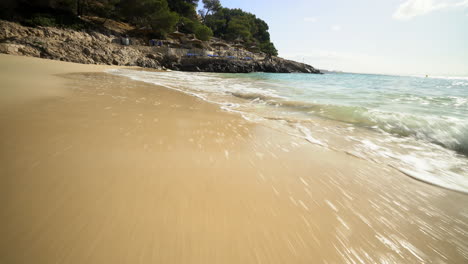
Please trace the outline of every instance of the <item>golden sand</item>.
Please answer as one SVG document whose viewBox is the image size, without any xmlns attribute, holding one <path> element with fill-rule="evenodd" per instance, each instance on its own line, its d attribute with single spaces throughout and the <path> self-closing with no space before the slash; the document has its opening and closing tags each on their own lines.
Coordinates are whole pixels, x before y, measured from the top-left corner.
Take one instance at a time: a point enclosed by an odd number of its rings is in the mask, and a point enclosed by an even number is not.
<svg viewBox="0 0 468 264">
<path fill-rule="evenodd" d="M 38 59 L 0 55 L 1 94 L 0 99 L 0 263 L 468 263 L 468 196 L 428 185 L 411 179 L 392 169 L 309 143 L 303 139 L 293 137 L 247 121 L 234 114 L 224 112 L 214 105 L 175 91 L 102 73 L 108 66 L 82 65 Z"/>
</svg>

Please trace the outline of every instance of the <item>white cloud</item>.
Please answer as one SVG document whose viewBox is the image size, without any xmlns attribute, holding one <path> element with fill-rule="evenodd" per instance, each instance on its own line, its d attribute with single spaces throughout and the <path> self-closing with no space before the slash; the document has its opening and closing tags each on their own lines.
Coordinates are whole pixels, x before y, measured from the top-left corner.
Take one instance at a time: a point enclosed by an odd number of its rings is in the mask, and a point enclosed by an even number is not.
<svg viewBox="0 0 468 264">
<path fill-rule="evenodd" d="M 432 12 L 438 10 L 446 8 L 464 7 L 468 7 L 468 0 L 405 0 L 398 8 L 393 15 L 393 18 L 400 20 L 408 20 L 414 17 L 424 15 Z"/>
<path fill-rule="evenodd" d="M 318 21 L 319 20 L 315 17 L 304 17 L 304 22 L 309 22 L 314 23 Z"/>
<path fill-rule="evenodd" d="M 331 28 L 332 31 L 341 31 L 342 27 L 339 25 L 333 25 Z"/>
</svg>

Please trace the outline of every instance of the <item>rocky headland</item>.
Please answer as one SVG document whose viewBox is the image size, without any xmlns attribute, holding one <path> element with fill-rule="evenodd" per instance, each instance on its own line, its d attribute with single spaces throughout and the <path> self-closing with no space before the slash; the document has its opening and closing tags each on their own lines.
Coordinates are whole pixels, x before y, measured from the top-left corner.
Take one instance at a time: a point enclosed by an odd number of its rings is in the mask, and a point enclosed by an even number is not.
<svg viewBox="0 0 468 264">
<path fill-rule="evenodd" d="M 244 49 L 237 43 L 230 43 L 214 38 L 209 41 L 199 41 L 191 35 L 178 33 L 169 35 L 168 39 L 158 41 L 158 45 L 151 46 L 147 39 L 135 37 L 130 37 L 130 45 L 121 45 L 121 39 L 125 36 L 125 32 L 103 28 L 99 29 L 90 29 L 78 31 L 70 29 L 47 27 L 28 27 L 12 22 L 0 20 L 0 53 L 44 58 L 86 64 L 99 64 L 133 66 L 138 66 L 148 68 L 203 72 L 241 73 L 258 72 L 285 73 L 320 73 L 320 71 L 309 65 L 265 54 L 257 51 Z"/>
</svg>

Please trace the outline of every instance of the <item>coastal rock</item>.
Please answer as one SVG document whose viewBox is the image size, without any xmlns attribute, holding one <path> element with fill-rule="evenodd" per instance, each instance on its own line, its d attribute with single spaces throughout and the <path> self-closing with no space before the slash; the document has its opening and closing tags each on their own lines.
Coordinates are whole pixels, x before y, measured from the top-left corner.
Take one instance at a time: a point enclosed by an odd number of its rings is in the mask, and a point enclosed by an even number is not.
<svg viewBox="0 0 468 264">
<path fill-rule="evenodd" d="M 265 59 L 246 60 L 227 58 L 214 58 L 205 56 L 187 57 L 188 50 L 178 48 L 166 48 L 160 49 L 143 45 L 144 41 L 140 39 L 132 39 L 133 46 L 121 46 L 119 32 L 114 35 L 107 30 L 101 32 L 96 30 L 80 31 L 48 27 L 39 27 L 35 28 L 22 26 L 16 23 L 0 20 L 0 53 L 38 57 L 87 64 L 103 64 L 114 65 L 137 66 L 158 69 L 163 68 L 177 70 L 203 72 L 238 73 L 261 72 L 284 73 L 300 72 L 305 73 L 320 73 L 320 71 L 308 65 L 276 57 L 272 57 Z"/>
<path fill-rule="evenodd" d="M 91 55 L 91 52 L 89 48 L 85 47 L 83 50 L 83 54 L 87 56 Z"/>
<path fill-rule="evenodd" d="M 142 67 L 147 68 L 152 68 L 157 69 L 161 68 L 159 62 L 156 60 L 148 58 L 146 58 L 142 57 L 144 58 L 139 58 L 136 63 L 138 64 L 136 65 Z"/>
<path fill-rule="evenodd" d="M 20 48 L 24 48 L 24 46 L 20 45 L 5 43 L 0 43 L 0 52 L 3 53 L 15 55 L 19 55 L 19 52 Z"/>
</svg>

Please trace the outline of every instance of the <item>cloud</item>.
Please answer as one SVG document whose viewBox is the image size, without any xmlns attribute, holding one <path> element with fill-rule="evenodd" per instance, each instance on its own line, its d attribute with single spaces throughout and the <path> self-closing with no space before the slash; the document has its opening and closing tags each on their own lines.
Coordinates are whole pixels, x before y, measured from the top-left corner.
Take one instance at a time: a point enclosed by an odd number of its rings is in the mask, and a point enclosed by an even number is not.
<svg viewBox="0 0 468 264">
<path fill-rule="evenodd" d="M 304 22 L 309 22 L 314 23 L 318 21 L 319 20 L 315 17 L 304 17 Z"/>
<path fill-rule="evenodd" d="M 409 20 L 415 17 L 427 14 L 437 10 L 448 8 L 464 7 L 468 7 L 468 0 L 405 0 L 398 8 L 393 15 L 393 18 L 399 20 Z"/>
<path fill-rule="evenodd" d="M 333 25 L 331 28 L 332 31 L 341 31 L 342 28 L 341 25 Z"/>
</svg>

